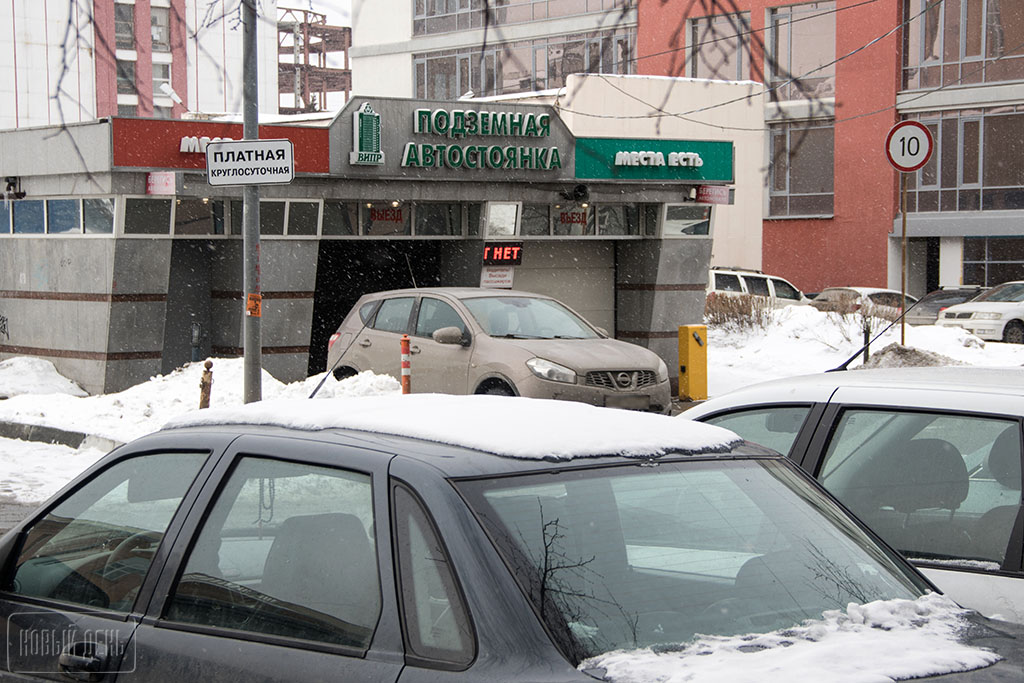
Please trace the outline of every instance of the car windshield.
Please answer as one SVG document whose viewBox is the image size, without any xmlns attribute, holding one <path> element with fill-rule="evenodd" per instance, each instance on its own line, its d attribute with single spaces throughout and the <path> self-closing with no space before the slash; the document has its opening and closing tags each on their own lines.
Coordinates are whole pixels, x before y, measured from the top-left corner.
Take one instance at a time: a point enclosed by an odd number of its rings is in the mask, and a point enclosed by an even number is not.
<svg viewBox="0 0 1024 683">
<path fill-rule="evenodd" d="M 927 586 L 862 531 L 844 512 L 780 459 L 662 461 L 655 465 L 579 469 L 457 483 L 492 538 L 554 640 L 574 663 L 610 650 L 683 644 L 698 634 L 725 636 L 791 627 L 830 610 L 881 599 L 917 598 Z"/>
<path fill-rule="evenodd" d="M 1024 301 L 1024 282 L 1015 282 L 1013 283 L 1008 283 L 995 287 L 980 295 L 972 301 L 979 302 L 983 301 L 1000 302 L 1019 302 Z"/>
<path fill-rule="evenodd" d="M 511 296 L 507 297 L 489 297 L 467 298 L 463 302 L 488 336 L 523 339 L 542 338 L 588 339 L 600 336 L 587 323 L 558 302 L 549 299 Z"/>
</svg>

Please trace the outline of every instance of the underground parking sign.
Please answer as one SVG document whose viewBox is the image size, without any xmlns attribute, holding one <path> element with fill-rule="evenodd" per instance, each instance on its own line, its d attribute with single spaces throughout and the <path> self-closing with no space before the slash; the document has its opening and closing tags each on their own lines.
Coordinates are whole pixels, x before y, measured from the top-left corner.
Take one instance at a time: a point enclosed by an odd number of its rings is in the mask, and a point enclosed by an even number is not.
<svg viewBox="0 0 1024 683">
<path fill-rule="evenodd" d="M 907 121 L 898 122 L 888 133 L 885 146 L 887 157 L 892 166 L 901 172 L 908 173 L 918 170 L 928 162 L 932 153 L 933 141 L 931 134 L 927 127 L 916 121 Z"/>
</svg>

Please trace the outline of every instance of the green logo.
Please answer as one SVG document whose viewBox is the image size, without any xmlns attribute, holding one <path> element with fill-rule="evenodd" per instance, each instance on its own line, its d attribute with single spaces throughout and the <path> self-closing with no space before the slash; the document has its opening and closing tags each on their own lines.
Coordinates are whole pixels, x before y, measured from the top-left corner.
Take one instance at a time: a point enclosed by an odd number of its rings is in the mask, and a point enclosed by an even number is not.
<svg viewBox="0 0 1024 683">
<path fill-rule="evenodd" d="M 380 114 L 375 112 L 368 102 L 362 104 L 353 114 L 353 150 L 350 154 L 350 165 L 384 165 L 384 155 L 381 150 L 381 127 Z"/>
</svg>

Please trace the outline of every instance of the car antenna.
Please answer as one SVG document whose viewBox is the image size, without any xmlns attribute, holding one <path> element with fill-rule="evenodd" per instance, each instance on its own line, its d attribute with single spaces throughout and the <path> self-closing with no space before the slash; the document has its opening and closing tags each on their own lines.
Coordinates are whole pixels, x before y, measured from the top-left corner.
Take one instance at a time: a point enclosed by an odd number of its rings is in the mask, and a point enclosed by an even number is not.
<svg viewBox="0 0 1024 683">
<path fill-rule="evenodd" d="M 352 336 L 352 340 L 346 350 L 342 352 L 332 366 L 327 371 L 324 376 L 313 390 L 308 398 L 313 399 L 344 356 L 345 353 L 355 340 L 358 335 L 362 333 L 362 331 L 366 329 L 366 323 L 364 322 L 359 332 Z"/>
<path fill-rule="evenodd" d="M 415 278 L 408 253 L 406 253 L 405 258 L 407 262 L 407 266 L 409 270 L 410 276 L 414 289 L 418 289 L 418 285 L 416 283 Z"/>
<path fill-rule="evenodd" d="M 860 355 L 867 348 L 899 321 L 917 305 L 920 301 L 919 299 L 904 310 L 904 311 L 880 332 L 871 339 L 843 363 L 836 367 L 826 371 L 827 372 L 845 371 L 850 363 Z"/>
</svg>

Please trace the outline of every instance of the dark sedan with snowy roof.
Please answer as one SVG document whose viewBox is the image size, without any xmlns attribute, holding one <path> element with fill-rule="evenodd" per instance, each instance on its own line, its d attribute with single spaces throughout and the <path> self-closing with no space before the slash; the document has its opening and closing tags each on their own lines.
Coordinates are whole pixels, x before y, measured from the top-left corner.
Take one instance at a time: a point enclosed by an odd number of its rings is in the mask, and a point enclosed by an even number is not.
<svg viewBox="0 0 1024 683">
<path fill-rule="evenodd" d="M 492 396 L 398 396 L 257 403 L 231 410 L 200 411 L 110 453 L 0 540 L 0 608 L 7 650 L 0 676 L 21 679 L 255 681 L 565 681 L 759 680 L 765 670 L 792 680 L 904 679 L 940 675 L 941 680 L 1020 681 L 1024 628 L 984 619 L 936 593 L 926 579 L 879 541 L 791 462 L 718 427 L 659 416 L 558 401 Z"/>
</svg>

